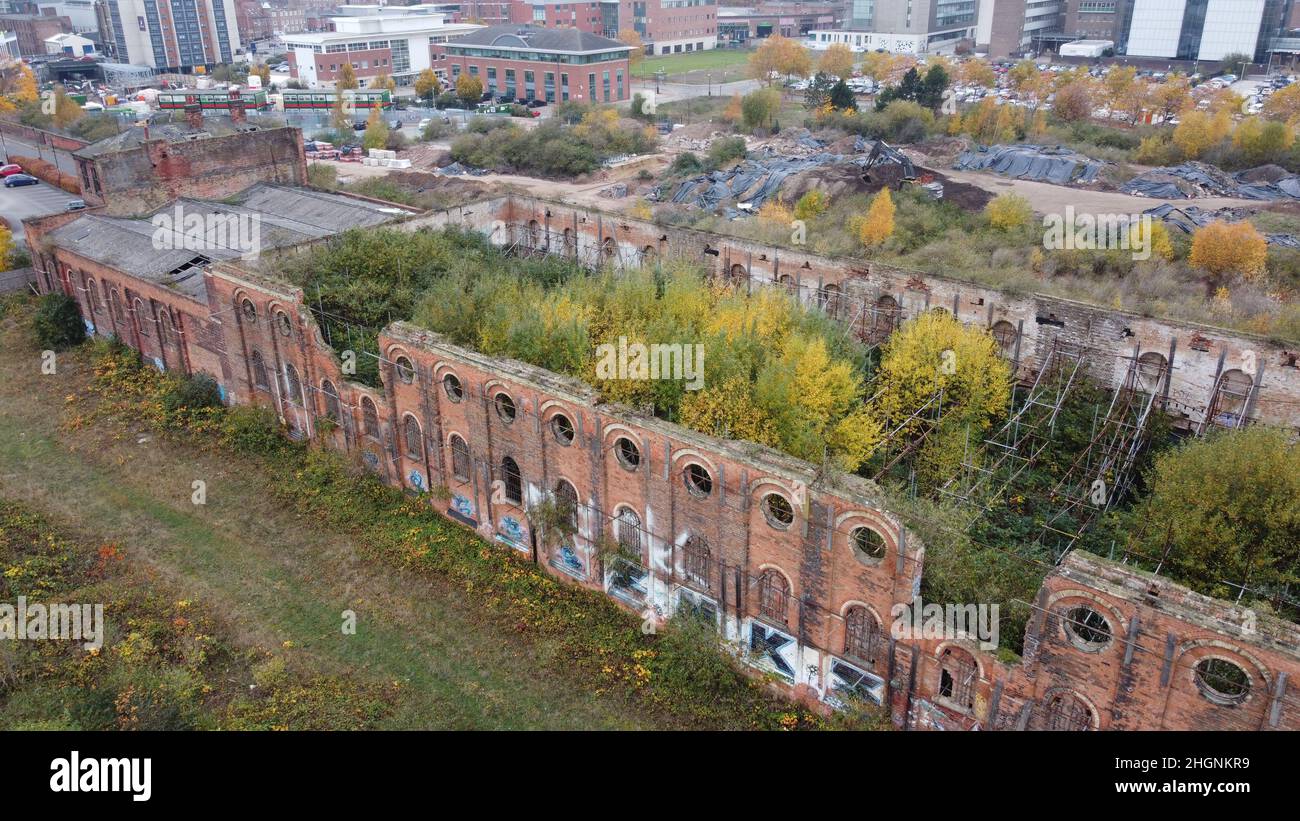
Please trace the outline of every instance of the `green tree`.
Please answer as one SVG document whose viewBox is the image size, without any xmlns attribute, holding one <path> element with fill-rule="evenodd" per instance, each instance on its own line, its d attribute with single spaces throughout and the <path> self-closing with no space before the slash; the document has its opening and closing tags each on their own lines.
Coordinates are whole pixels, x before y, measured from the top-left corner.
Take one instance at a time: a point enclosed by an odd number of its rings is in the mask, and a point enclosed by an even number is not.
<svg viewBox="0 0 1300 821">
<path fill-rule="evenodd" d="M 763 88 L 746 95 L 742 98 L 741 104 L 743 120 L 746 127 L 752 129 L 771 125 L 781 105 L 781 97 L 780 92 L 772 88 Z"/>
<path fill-rule="evenodd" d="M 33 318 L 33 326 L 37 341 L 42 347 L 58 351 L 77 345 L 85 340 L 86 330 L 76 301 L 62 293 L 50 293 L 42 297 Z"/>
<path fill-rule="evenodd" d="M 1244 585 L 1256 590 L 1273 591 L 1300 584 L 1300 449 L 1285 432 L 1260 426 L 1220 433 L 1193 441 L 1157 456 L 1149 478 L 1151 493 L 1136 512 L 1136 525 L 1140 533 L 1137 551 L 1148 557 L 1165 557 L 1164 571 L 1206 595 L 1235 598 L 1240 591 L 1231 585 Z"/>
</svg>

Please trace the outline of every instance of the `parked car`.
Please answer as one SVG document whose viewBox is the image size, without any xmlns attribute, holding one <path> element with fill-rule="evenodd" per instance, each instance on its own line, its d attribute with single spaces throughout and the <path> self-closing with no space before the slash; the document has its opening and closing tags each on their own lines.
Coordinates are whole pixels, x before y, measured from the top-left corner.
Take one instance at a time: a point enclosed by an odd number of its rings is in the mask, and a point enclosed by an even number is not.
<svg viewBox="0 0 1300 821">
<path fill-rule="evenodd" d="M 7 177 L 16 174 L 20 174 L 24 172 L 20 165 L 10 163 L 0 166 L 0 177 Z"/>
<path fill-rule="evenodd" d="M 71 200 L 66 203 L 65 210 L 69 212 L 73 211 L 84 210 L 87 206 L 83 200 L 77 199 L 75 200 Z"/>
<path fill-rule="evenodd" d="M 354 121 L 354 131 L 363 131 L 366 129 L 367 125 L 366 121 Z"/>
<path fill-rule="evenodd" d="M 388 127 L 392 130 L 400 130 L 403 125 L 402 121 L 399 119 L 391 119 L 388 123 Z"/>
<path fill-rule="evenodd" d="M 25 174 L 19 173 L 4 177 L 3 183 L 5 187 L 14 187 L 39 184 L 39 180 L 32 176 Z"/>
<path fill-rule="evenodd" d="M 526 105 L 530 108 L 539 108 L 544 107 L 548 104 L 543 100 L 534 98 L 534 99 L 527 101 Z"/>
<path fill-rule="evenodd" d="M 422 132 L 432 124 L 432 120 L 429 118 L 422 118 L 417 125 L 417 131 Z"/>
</svg>

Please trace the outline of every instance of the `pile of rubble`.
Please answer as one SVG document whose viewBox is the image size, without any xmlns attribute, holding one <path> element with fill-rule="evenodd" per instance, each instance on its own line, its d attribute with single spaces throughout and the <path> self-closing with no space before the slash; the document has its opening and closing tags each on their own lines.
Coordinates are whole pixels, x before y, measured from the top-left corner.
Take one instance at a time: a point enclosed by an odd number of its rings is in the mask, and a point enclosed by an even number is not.
<svg viewBox="0 0 1300 821">
<path fill-rule="evenodd" d="M 883 188 L 897 189 L 906 184 L 922 185 L 934 199 L 954 199 L 964 207 L 980 208 L 991 197 L 980 189 L 954 181 L 917 166 L 902 152 L 884 142 L 857 137 L 852 143 L 837 142 L 834 147 L 849 153 L 833 152 L 827 143 L 805 133 L 792 135 L 783 143 L 767 145 L 729 169 L 721 169 L 685 180 L 673 192 L 670 201 L 675 204 L 720 211 L 730 219 L 757 212 L 765 203 L 780 193 L 787 202 L 796 200 L 809 190 L 817 189 L 831 198 L 878 191 Z M 648 198 L 659 202 L 665 194 L 665 187 L 657 186 Z M 802 155 L 777 150 L 776 144 L 788 149 L 795 145 Z"/>
<path fill-rule="evenodd" d="M 1289 174 L 1277 166 L 1263 166 L 1233 175 L 1209 164 L 1190 161 L 1176 166 L 1156 168 L 1135 177 L 1122 185 L 1119 190 L 1124 193 L 1166 199 L 1186 199 L 1209 196 L 1216 196 L 1258 200 L 1277 200 L 1300 199 L 1300 176 Z"/>
<path fill-rule="evenodd" d="M 1235 208 L 1225 208 L 1214 210 L 1201 209 L 1195 206 L 1178 207 L 1168 203 L 1145 210 L 1143 214 L 1162 221 L 1168 226 L 1190 235 L 1199 228 L 1216 221 L 1235 222 L 1247 219 L 1251 213 L 1247 209 Z M 1300 238 L 1292 234 L 1280 233 L 1265 234 L 1266 241 L 1271 245 L 1289 248 L 1300 248 Z"/>
</svg>

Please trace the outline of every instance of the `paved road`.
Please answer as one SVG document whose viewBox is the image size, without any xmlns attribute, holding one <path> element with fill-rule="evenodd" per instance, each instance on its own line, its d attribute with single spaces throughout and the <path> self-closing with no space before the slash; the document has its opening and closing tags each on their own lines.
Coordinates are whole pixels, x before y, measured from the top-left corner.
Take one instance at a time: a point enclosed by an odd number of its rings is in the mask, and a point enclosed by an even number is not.
<svg viewBox="0 0 1300 821">
<path fill-rule="evenodd" d="M 0 147 L 3 151 L 6 158 L 11 154 L 32 157 L 57 162 L 58 167 L 65 173 L 72 174 L 77 173 L 76 165 L 70 153 L 45 146 L 38 146 L 11 135 L 5 134 L 0 134 Z"/>
<path fill-rule="evenodd" d="M 42 182 L 37 185 L 8 188 L 0 186 L 0 216 L 7 221 L 14 233 L 15 240 L 21 244 L 25 242 L 20 223 L 23 218 L 46 215 L 65 211 L 67 203 L 80 197 Z"/>
</svg>

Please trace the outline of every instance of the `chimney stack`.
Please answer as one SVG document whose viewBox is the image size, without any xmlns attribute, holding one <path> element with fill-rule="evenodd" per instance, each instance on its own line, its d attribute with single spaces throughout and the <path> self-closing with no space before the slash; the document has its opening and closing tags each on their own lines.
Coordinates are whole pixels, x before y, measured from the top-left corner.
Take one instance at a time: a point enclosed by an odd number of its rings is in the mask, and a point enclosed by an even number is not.
<svg viewBox="0 0 1300 821">
<path fill-rule="evenodd" d="M 229 113 L 232 123 L 237 125 L 246 122 L 246 116 L 245 103 L 240 93 L 239 89 L 231 89 L 229 97 Z"/>
<path fill-rule="evenodd" d="M 190 96 L 185 104 L 184 109 L 187 124 L 190 129 L 196 131 L 202 130 L 203 126 L 203 114 L 201 105 L 196 98 Z"/>
</svg>

